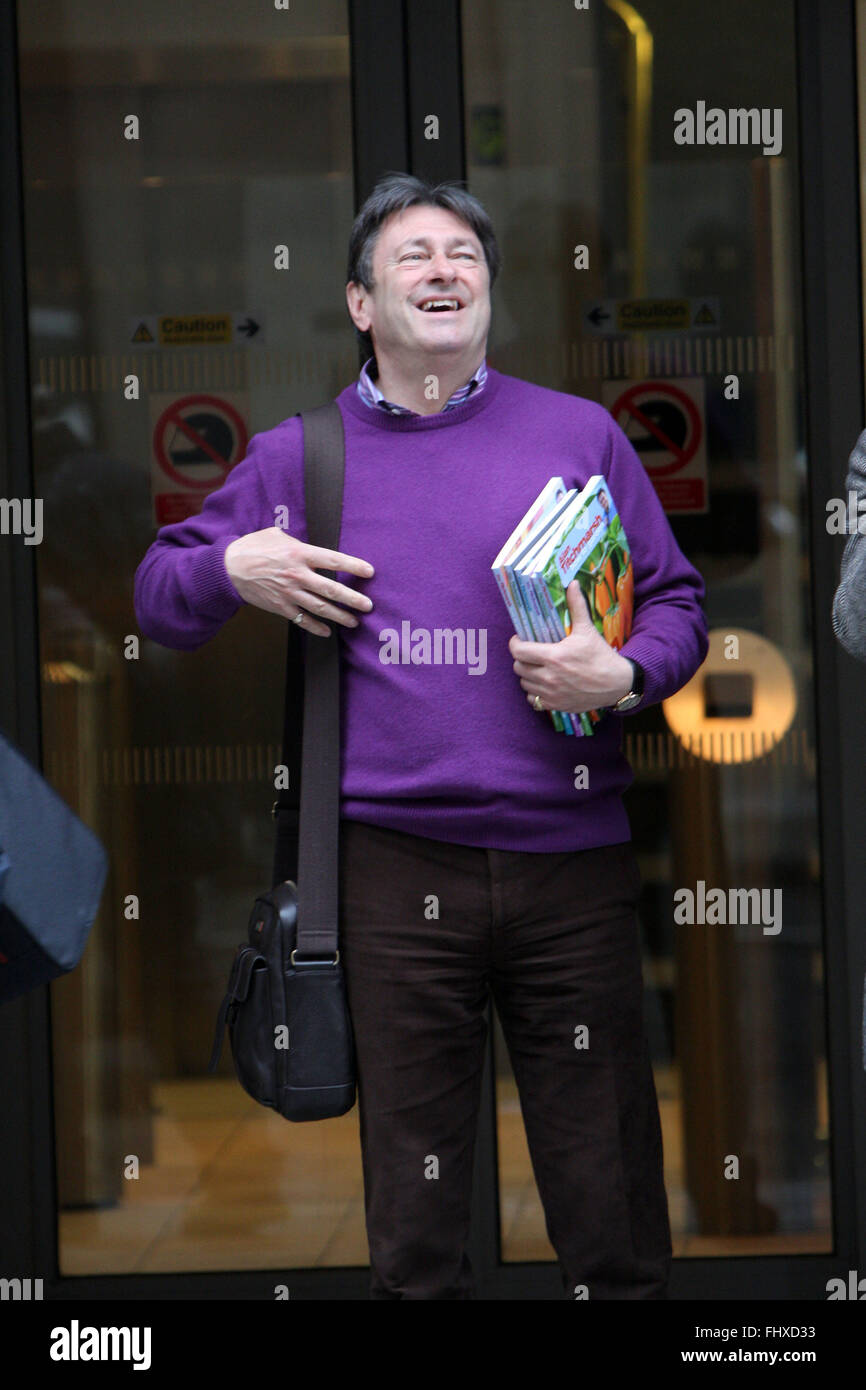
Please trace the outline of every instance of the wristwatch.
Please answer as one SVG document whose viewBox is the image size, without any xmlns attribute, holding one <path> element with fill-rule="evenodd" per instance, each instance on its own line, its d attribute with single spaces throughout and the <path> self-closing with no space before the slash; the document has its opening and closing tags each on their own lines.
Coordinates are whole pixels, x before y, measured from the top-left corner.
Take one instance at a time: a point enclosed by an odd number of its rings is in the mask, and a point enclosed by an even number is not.
<svg viewBox="0 0 866 1390">
<path fill-rule="evenodd" d="M 632 688 L 611 707 L 612 711 L 620 713 L 633 708 L 642 700 L 644 681 L 644 672 L 642 667 L 635 661 L 630 658 L 626 658 L 632 667 L 633 672 Z"/>
</svg>

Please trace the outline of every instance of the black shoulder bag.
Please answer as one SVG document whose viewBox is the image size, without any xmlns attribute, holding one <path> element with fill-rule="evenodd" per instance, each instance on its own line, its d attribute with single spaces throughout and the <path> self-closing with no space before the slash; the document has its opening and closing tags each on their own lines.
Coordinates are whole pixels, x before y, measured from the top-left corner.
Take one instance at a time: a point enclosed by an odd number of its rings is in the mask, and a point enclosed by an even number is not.
<svg viewBox="0 0 866 1390">
<path fill-rule="evenodd" d="M 284 755 L 292 784 L 301 754 L 300 800 L 282 792 L 272 808 L 277 825 L 273 889 L 256 897 L 248 925 L 248 943 L 238 948 L 217 1023 L 209 1071 L 217 1069 L 226 1024 L 237 1078 L 249 1095 L 291 1121 L 321 1120 L 345 1114 L 355 1102 L 355 1062 L 353 1038 L 338 947 L 338 856 L 340 769 L 339 630 L 326 637 L 311 635 L 289 621 L 284 736 Z M 342 419 L 335 403 L 303 413 L 305 504 L 308 542 L 336 549 L 339 543 L 345 451 Z M 300 661 L 303 665 L 303 706 L 300 697 Z M 297 882 L 286 874 L 293 872 L 296 852 Z"/>
</svg>

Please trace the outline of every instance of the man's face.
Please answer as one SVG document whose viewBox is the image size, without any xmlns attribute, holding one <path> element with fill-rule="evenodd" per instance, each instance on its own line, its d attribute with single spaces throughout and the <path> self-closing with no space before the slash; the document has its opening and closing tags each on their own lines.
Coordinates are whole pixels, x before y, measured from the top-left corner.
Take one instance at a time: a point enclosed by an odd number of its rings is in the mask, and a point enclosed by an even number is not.
<svg viewBox="0 0 866 1390">
<path fill-rule="evenodd" d="M 464 354 L 473 359 L 471 370 L 484 355 L 490 320 L 489 274 L 481 244 L 469 226 L 447 210 L 431 206 L 417 206 L 388 218 L 381 228 L 373 249 L 373 290 L 366 290 L 355 282 L 346 287 L 350 314 L 361 331 L 371 331 L 378 361 L 410 357 L 423 363 L 441 354 Z"/>
</svg>

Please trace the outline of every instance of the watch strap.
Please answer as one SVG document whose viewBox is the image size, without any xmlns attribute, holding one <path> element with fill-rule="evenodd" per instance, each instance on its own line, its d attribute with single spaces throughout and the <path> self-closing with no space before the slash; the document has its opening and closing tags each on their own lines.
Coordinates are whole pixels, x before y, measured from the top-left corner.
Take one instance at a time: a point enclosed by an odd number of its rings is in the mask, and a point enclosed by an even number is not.
<svg viewBox="0 0 866 1390">
<path fill-rule="evenodd" d="M 632 682 L 630 688 L 611 708 L 614 712 L 618 712 L 622 706 L 622 712 L 636 707 L 643 695 L 644 681 L 644 672 L 640 664 L 630 658 L 626 658 L 632 668 Z"/>
</svg>

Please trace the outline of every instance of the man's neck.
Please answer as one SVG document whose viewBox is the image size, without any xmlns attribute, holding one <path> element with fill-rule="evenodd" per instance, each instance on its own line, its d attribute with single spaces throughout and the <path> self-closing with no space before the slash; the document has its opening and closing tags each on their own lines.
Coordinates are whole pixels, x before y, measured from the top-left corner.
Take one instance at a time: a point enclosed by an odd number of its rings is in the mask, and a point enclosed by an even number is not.
<svg viewBox="0 0 866 1390">
<path fill-rule="evenodd" d="M 390 362 L 377 359 L 378 374 L 375 380 L 385 399 L 423 415 L 440 412 L 453 394 L 470 380 L 483 361 L 483 352 L 469 359 L 465 357 L 452 361 L 445 357 L 429 359 L 426 365 L 407 369 L 406 361 Z"/>
</svg>

